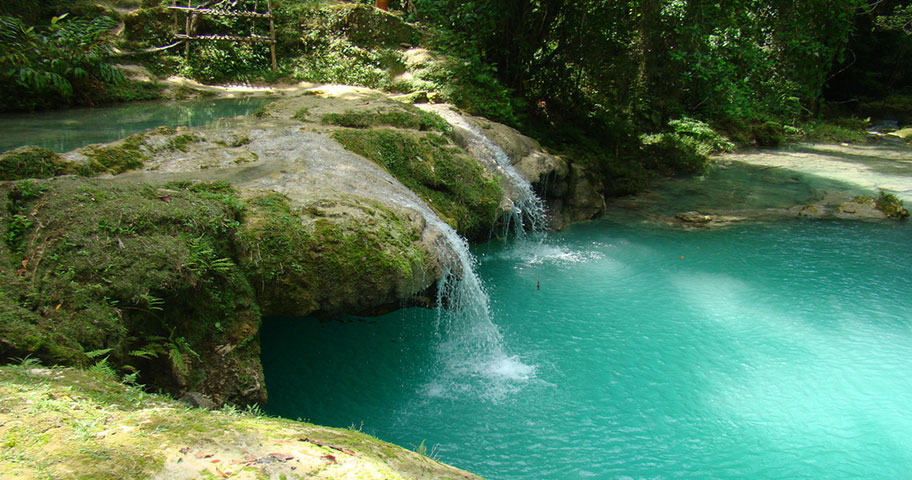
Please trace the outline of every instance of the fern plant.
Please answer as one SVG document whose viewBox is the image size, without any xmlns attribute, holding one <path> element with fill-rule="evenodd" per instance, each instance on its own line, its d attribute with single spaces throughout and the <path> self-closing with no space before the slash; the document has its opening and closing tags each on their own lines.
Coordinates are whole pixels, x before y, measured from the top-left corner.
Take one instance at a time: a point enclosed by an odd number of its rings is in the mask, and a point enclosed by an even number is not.
<svg viewBox="0 0 912 480">
<path fill-rule="evenodd" d="M 88 92 L 124 82 L 123 74 L 110 63 L 113 51 L 103 38 L 104 34 L 116 25 L 115 21 L 106 16 L 91 18 L 68 18 L 66 13 L 52 19 L 49 27 L 40 31 L 17 18 L 0 16 L 0 87 L 7 93 L 0 102 L 0 109 L 32 108 L 58 101 L 69 103 L 87 103 L 89 98 Z"/>
</svg>

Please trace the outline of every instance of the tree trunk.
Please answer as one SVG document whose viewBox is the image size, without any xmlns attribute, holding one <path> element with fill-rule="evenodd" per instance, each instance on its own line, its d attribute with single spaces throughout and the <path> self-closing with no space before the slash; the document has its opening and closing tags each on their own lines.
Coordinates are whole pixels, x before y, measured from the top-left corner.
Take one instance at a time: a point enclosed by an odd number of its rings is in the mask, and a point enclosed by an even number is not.
<svg viewBox="0 0 912 480">
<path fill-rule="evenodd" d="M 643 117 L 652 119 L 654 113 L 647 103 L 651 96 L 655 82 L 656 59 L 658 43 L 656 36 L 660 34 L 660 5 L 659 0 L 640 0 L 640 16 L 637 28 L 636 41 L 633 52 L 637 62 L 637 73 L 634 85 L 634 94 L 632 100 L 632 111 L 640 113 Z"/>
</svg>

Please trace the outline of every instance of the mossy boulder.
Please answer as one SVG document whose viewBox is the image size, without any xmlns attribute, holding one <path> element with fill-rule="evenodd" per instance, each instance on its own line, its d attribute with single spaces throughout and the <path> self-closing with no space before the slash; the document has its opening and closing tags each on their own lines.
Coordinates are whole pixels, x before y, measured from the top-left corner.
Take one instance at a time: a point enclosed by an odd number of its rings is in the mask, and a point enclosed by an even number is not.
<svg viewBox="0 0 912 480">
<path fill-rule="evenodd" d="M 323 199 L 295 209 L 285 196 L 273 193 L 257 195 L 249 199 L 241 241 L 242 263 L 256 289 L 263 309 L 271 314 L 305 316 L 313 314 L 336 315 L 343 313 L 376 313 L 393 309 L 405 299 L 428 287 L 426 276 L 427 253 L 420 246 L 420 228 L 414 225 L 421 217 L 392 209 L 368 198 L 351 196 L 333 200 Z"/>
<path fill-rule="evenodd" d="M 142 167 L 147 157 L 148 148 L 145 144 L 146 137 L 140 133 L 114 143 L 106 145 L 91 145 L 67 154 L 58 154 L 42 147 L 32 146 L 22 147 L 0 154 L 0 181 L 48 178 L 61 175 L 74 174 L 88 177 L 109 174 L 114 175 Z"/>
<path fill-rule="evenodd" d="M 108 181 L 65 177 L 47 180 L 0 184 L 0 196 L 6 200 L 7 208 L 0 212 L 0 233 L 5 239 L 0 265 L 0 316 L 0 358 L 32 355 L 52 363 L 81 366 L 94 360 L 92 352 L 104 352 L 112 364 L 128 370 L 140 369 L 148 382 L 173 393 L 189 389 L 210 393 L 220 402 L 247 403 L 266 400 L 256 341 L 260 317 L 252 288 L 235 261 L 234 238 L 239 232 L 241 208 L 232 191 L 223 185 L 183 186 L 165 189 Z"/>
<path fill-rule="evenodd" d="M 469 238 L 480 238 L 488 234 L 499 217 L 503 193 L 497 180 L 482 167 L 473 158 L 441 136 L 431 133 L 406 132 L 392 129 L 356 130 L 351 129 L 334 132 L 333 137 L 348 149 L 384 166 L 404 185 L 421 196 L 444 220 L 460 233 Z"/>
</svg>

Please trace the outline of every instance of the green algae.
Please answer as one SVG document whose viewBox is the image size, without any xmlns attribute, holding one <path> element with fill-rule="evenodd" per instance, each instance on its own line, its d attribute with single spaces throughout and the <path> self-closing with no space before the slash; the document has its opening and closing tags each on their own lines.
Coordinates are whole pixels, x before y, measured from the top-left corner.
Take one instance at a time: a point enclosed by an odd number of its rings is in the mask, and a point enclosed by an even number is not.
<svg viewBox="0 0 912 480">
<path fill-rule="evenodd" d="M 65 173 L 68 169 L 69 163 L 62 159 L 61 155 L 44 148 L 35 146 L 25 146 L 0 154 L 0 180 L 10 181 L 31 178 L 47 178 Z"/>
<path fill-rule="evenodd" d="M 269 313 L 304 315 L 316 312 L 331 315 L 347 311 L 362 311 L 396 301 L 401 294 L 409 295 L 422 286 L 406 281 L 422 274 L 426 255 L 417 245 L 418 233 L 404 216 L 366 198 L 343 198 L 333 201 L 325 200 L 300 209 L 292 208 L 287 198 L 278 194 L 266 194 L 249 199 L 242 241 L 242 263 L 257 290 L 261 302 Z"/>
<path fill-rule="evenodd" d="M 333 132 L 333 137 L 347 149 L 382 165 L 404 185 L 422 197 L 443 219 L 460 233 L 470 238 L 480 238 L 489 233 L 499 214 L 499 205 L 503 195 L 500 185 L 469 155 L 453 145 L 440 135 L 389 129 L 373 129 L 369 130 L 347 129 Z"/>
<path fill-rule="evenodd" d="M 385 126 L 425 131 L 436 131 L 444 134 L 452 130 L 449 124 L 437 114 L 423 111 L 412 105 L 402 104 L 401 107 L 388 111 L 379 110 L 375 111 L 361 111 L 349 110 L 342 113 L 332 113 L 324 115 L 321 120 L 322 124 L 353 128 L 367 128 L 381 126 Z"/>
</svg>

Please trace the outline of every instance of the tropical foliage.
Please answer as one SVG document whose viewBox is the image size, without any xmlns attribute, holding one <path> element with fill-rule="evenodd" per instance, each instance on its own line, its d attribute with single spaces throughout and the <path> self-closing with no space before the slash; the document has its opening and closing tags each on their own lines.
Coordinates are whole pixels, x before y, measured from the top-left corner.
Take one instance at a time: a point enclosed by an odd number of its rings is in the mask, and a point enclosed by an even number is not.
<svg viewBox="0 0 912 480">
<path fill-rule="evenodd" d="M 111 18 L 104 16 L 93 18 L 68 18 L 65 14 L 53 18 L 49 26 L 42 29 L 26 25 L 22 20 L 12 17 L 0 16 L 0 87 L 5 93 L 0 99 L 0 109 L 6 110 L 76 103 L 90 103 L 90 96 L 107 85 L 114 85 L 123 82 L 123 74 L 109 63 L 112 52 L 110 45 L 102 39 L 103 35 L 117 24 Z"/>
</svg>

